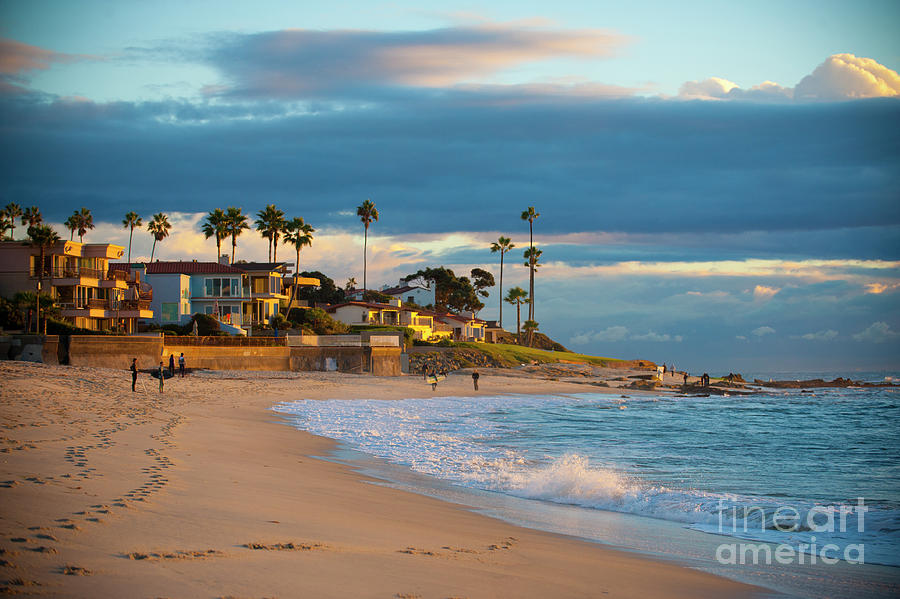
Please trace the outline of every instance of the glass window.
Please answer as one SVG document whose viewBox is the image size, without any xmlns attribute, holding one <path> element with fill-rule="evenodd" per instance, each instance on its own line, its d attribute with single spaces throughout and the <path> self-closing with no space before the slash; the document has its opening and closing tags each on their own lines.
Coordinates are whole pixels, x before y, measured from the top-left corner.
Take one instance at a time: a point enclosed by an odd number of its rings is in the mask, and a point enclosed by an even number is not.
<svg viewBox="0 0 900 599">
<path fill-rule="evenodd" d="M 206 279 L 205 282 L 205 295 L 208 296 L 212 296 L 213 294 L 213 280 L 211 279 Z"/>
</svg>

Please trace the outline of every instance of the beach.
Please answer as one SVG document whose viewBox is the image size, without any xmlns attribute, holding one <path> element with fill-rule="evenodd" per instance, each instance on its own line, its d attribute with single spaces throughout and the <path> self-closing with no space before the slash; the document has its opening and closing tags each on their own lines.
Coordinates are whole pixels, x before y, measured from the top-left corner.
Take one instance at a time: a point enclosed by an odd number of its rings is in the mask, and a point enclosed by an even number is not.
<svg viewBox="0 0 900 599">
<path fill-rule="evenodd" d="M 165 393 L 159 394 L 155 380 L 142 375 L 133 394 L 128 371 L 2 362 L 0 396 L 3 423 L 2 536 L 4 591 L 52 597 L 588 597 L 752 597 L 758 589 L 681 566 L 563 536 L 517 527 L 447 502 L 381 485 L 343 464 L 315 457 L 330 455 L 336 443 L 289 427 L 270 409 L 274 403 L 302 399 L 397 399 L 435 395 L 464 396 L 474 394 L 469 376 L 451 376 L 433 392 L 417 377 L 382 378 L 336 373 L 211 373 L 166 380 Z M 583 384 L 483 373 L 479 393 L 581 393 Z"/>
</svg>

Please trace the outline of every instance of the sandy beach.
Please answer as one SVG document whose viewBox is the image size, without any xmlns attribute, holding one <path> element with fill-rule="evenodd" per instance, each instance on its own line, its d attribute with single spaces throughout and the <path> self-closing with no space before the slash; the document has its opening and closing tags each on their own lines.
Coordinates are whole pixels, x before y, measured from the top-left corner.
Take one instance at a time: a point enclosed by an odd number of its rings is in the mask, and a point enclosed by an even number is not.
<svg viewBox="0 0 900 599">
<path fill-rule="evenodd" d="M 375 598 L 588 597 L 736 597 L 753 595 L 757 589 L 693 570 L 571 538 L 521 528 L 474 513 L 461 506 L 378 485 L 347 466 L 313 457 L 328 455 L 334 442 L 292 429 L 269 409 L 275 402 L 296 399 L 368 398 L 385 400 L 432 395 L 418 377 L 382 378 L 334 373 L 204 373 L 167 380 L 164 394 L 158 393 L 156 381 L 143 374 L 133 394 L 127 371 L 0 362 L 0 408 L 3 422 L 0 533 L 2 591 L 48 597 L 371 597 Z M 585 392 L 585 385 L 482 372 L 480 394 Z M 453 396 L 473 394 L 469 377 L 456 375 L 443 382 L 434 394 Z"/>
</svg>

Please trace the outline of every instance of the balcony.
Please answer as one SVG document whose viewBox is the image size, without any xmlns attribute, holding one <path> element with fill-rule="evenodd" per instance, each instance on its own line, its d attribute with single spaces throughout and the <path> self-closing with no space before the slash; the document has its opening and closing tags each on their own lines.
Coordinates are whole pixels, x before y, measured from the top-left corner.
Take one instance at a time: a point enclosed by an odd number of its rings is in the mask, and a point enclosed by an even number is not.
<svg viewBox="0 0 900 599">
<path fill-rule="evenodd" d="M 37 279 L 42 276 L 45 281 L 52 280 L 53 284 L 60 287 L 80 285 L 95 287 L 100 286 L 100 281 L 105 278 L 105 272 L 99 269 L 59 267 L 61 268 L 44 268 L 40 274 L 36 269 L 30 273 L 30 278 Z"/>
</svg>

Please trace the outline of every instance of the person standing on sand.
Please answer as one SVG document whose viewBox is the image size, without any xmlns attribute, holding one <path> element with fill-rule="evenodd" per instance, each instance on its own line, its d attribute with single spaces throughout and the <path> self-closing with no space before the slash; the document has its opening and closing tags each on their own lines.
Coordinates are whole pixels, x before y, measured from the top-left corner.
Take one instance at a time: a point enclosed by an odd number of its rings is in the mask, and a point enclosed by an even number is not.
<svg viewBox="0 0 900 599">
<path fill-rule="evenodd" d="M 184 378 L 185 374 L 185 358 L 183 352 L 182 352 L 179 357 L 179 367 L 181 378 Z"/>
<path fill-rule="evenodd" d="M 687 385 L 688 379 L 688 373 L 686 372 L 684 372 L 683 377 L 684 381 L 684 385 Z"/>
<path fill-rule="evenodd" d="M 479 390 L 478 383 L 480 375 L 477 370 L 478 369 L 475 369 L 472 374 L 472 378 L 475 392 Z"/>
<path fill-rule="evenodd" d="M 137 357 L 134 357 L 131 364 L 130 368 L 132 375 L 132 392 L 136 392 L 136 383 L 138 374 L 136 364 Z"/>
<path fill-rule="evenodd" d="M 169 363 L 169 370 L 170 376 L 174 376 L 175 368 L 175 363 L 174 354 L 170 354 Z"/>
<path fill-rule="evenodd" d="M 158 369 L 159 385 L 159 392 L 163 394 L 164 386 L 164 378 L 165 380 L 163 363 L 164 362 L 160 361 Z"/>
</svg>

